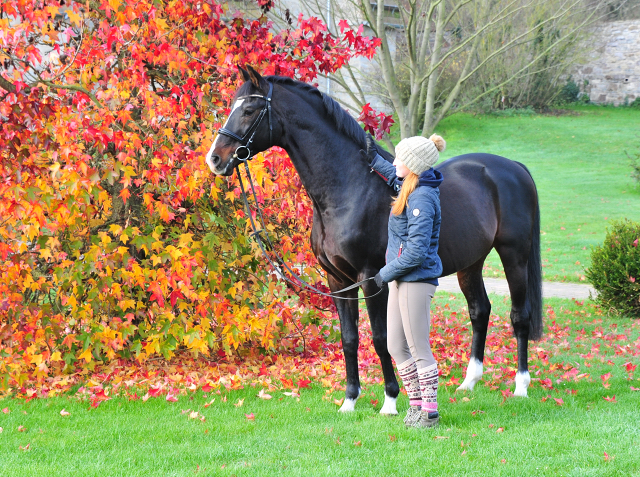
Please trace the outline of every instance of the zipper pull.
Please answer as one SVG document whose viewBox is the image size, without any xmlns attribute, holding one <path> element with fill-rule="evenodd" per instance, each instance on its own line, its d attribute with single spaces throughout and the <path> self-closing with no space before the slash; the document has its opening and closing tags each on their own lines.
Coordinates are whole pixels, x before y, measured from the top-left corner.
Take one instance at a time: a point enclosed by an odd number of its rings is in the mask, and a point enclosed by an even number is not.
<svg viewBox="0 0 640 477">
<path fill-rule="evenodd" d="M 402 252 L 403 246 L 403 244 L 402 241 L 399 249 L 398 257 L 400 257 Z"/>
</svg>

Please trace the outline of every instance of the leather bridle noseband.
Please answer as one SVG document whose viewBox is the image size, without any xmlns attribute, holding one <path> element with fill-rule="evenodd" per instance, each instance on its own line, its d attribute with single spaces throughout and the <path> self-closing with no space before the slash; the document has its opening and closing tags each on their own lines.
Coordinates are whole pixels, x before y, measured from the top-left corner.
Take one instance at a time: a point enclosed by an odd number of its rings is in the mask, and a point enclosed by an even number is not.
<svg viewBox="0 0 640 477">
<path fill-rule="evenodd" d="M 384 288 L 372 295 L 362 298 L 356 298 L 337 296 L 336 294 L 357 288 L 374 278 L 370 277 L 333 293 L 325 293 L 305 281 L 287 265 L 283 258 L 279 256 L 267 233 L 265 233 L 265 240 L 275 254 L 280 266 L 286 269 L 298 282 L 293 281 L 284 274 L 281 269 L 269 256 L 266 251 L 261 234 L 267 230 L 261 209 L 258 202 L 253 182 L 248 165 L 248 160 L 253 157 L 250 147 L 252 143 L 258 127 L 265 116 L 268 116 L 269 132 L 269 147 L 273 146 L 272 131 L 271 104 L 273 84 L 269 82 L 269 90 L 267 96 L 255 94 L 238 97 L 237 100 L 253 97 L 264 99 L 265 104 L 258 116 L 242 137 L 226 128 L 222 128 L 217 132 L 241 143 L 236 149 L 232 157 L 244 164 L 248 180 L 257 210 L 256 221 L 259 216 L 262 227 L 262 231 L 257 229 L 249 204 L 243 181 L 240 172 L 240 164 L 236 166 L 244 203 L 253 231 L 252 235 L 255 239 L 267 260 L 278 274 L 286 281 L 295 286 L 308 289 L 317 294 L 343 300 L 360 300 L 366 298 L 372 298 L 382 292 Z"/>
<path fill-rule="evenodd" d="M 236 101 L 251 97 L 257 97 L 265 100 L 265 104 L 258 116 L 243 136 L 241 137 L 235 133 L 225 128 L 221 128 L 218 133 L 238 141 L 241 145 L 236 148 L 233 157 L 244 163 L 253 156 L 250 147 L 252 143 L 258 127 L 265 116 L 268 115 L 269 133 L 269 148 L 273 144 L 272 135 L 271 103 L 273 88 L 273 84 L 269 82 L 269 90 L 267 96 L 256 94 L 247 95 L 237 98 Z"/>
</svg>

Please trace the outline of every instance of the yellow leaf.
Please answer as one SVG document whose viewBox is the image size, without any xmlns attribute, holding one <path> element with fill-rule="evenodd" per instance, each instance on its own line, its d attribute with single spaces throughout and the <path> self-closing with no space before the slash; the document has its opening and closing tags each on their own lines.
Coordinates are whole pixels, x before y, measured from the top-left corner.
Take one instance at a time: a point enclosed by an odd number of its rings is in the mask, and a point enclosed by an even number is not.
<svg viewBox="0 0 640 477">
<path fill-rule="evenodd" d="M 51 354 L 50 360 L 51 362 L 56 361 L 62 361 L 61 353 L 57 351 Z"/>
<path fill-rule="evenodd" d="M 79 357 L 78 355 L 78 360 L 83 359 L 88 363 L 92 360 L 92 356 L 91 351 L 92 351 L 91 347 L 88 347 Z"/>
<path fill-rule="evenodd" d="M 123 233 L 120 237 L 120 241 L 121 239 L 122 243 L 126 244 L 129 239 L 128 235 L 125 233 Z"/>
<path fill-rule="evenodd" d="M 113 10 L 117 11 L 120 5 L 120 1 L 118 0 L 108 0 L 109 5 Z"/>
<path fill-rule="evenodd" d="M 116 224 L 111 224 L 113 225 L 110 225 L 109 229 L 112 234 L 117 235 L 122 231 L 122 227 L 120 225 Z"/>
<path fill-rule="evenodd" d="M 191 243 L 193 240 L 193 234 L 189 233 L 185 233 L 180 236 L 179 245 L 177 246 L 182 247 L 188 247 Z"/>
<path fill-rule="evenodd" d="M 155 21 L 156 24 L 160 30 L 165 31 L 168 29 L 167 21 L 161 18 L 156 18 Z"/>
<path fill-rule="evenodd" d="M 40 252 L 40 257 L 43 258 L 48 259 L 52 258 L 51 251 L 50 249 L 41 249 Z"/>
<path fill-rule="evenodd" d="M 151 258 L 152 264 L 155 266 L 161 263 L 161 258 L 157 255 L 153 255 Z"/>
<path fill-rule="evenodd" d="M 81 16 L 73 11 L 73 10 L 70 9 L 66 11 L 66 12 L 69 17 L 70 21 L 74 24 L 79 25 L 81 24 Z"/>
</svg>

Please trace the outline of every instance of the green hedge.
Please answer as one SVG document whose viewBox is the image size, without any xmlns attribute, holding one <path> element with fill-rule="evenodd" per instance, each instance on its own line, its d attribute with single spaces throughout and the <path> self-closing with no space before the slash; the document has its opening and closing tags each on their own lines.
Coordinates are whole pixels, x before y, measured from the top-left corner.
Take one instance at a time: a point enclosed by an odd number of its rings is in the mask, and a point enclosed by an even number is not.
<svg viewBox="0 0 640 477">
<path fill-rule="evenodd" d="M 640 318 L 640 223 L 625 220 L 621 222 L 614 222 L 608 232 L 603 244 L 593 249 L 591 253 L 591 266 L 586 271 L 586 276 L 598 293 L 596 300 L 607 310 Z"/>
</svg>

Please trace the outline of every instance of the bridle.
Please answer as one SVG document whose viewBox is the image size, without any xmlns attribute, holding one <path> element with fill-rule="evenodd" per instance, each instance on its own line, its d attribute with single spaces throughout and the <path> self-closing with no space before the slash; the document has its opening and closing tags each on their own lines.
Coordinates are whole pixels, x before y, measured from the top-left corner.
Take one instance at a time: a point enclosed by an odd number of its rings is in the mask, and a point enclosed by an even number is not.
<svg viewBox="0 0 640 477">
<path fill-rule="evenodd" d="M 269 90 L 267 96 L 255 94 L 238 97 L 237 100 L 253 97 L 264 99 L 266 103 L 257 117 L 242 137 L 226 128 L 221 128 L 218 133 L 238 141 L 241 145 L 236 148 L 233 157 L 245 165 L 245 169 L 257 211 L 256 217 L 260 218 L 262 230 L 257 229 L 249 204 L 243 181 L 240 172 L 240 164 L 236 166 L 244 203 L 251 225 L 253 232 L 250 236 L 253 236 L 267 260 L 273 268 L 284 280 L 297 287 L 306 288 L 317 294 L 343 300 L 359 300 L 376 296 L 384 290 L 384 287 L 374 294 L 363 298 L 354 298 L 337 296 L 336 294 L 357 288 L 375 278 L 371 277 L 332 293 L 325 293 L 305 281 L 289 267 L 281 256 L 277 252 L 267 233 L 265 233 L 266 242 L 274 253 L 279 264 L 287 270 L 298 282 L 292 280 L 282 273 L 282 269 L 273 261 L 266 251 L 261 234 L 267 230 L 261 209 L 258 202 L 253 181 L 248 165 L 248 160 L 254 156 L 250 148 L 258 127 L 266 115 L 267 116 L 269 129 L 269 147 L 273 146 L 272 131 L 271 104 L 273 89 L 273 84 L 269 82 Z"/>
<path fill-rule="evenodd" d="M 250 159 L 253 155 L 250 149 L 252 143 L 258 127 L 265 116 L 268 116 L 269 132 L 269 148 L 273 144 L 272 135 L 271 103 L 273 88 L 273 84 L 269 82 L 269 90 L 267 96 L 256 94 L 248 95 L 237 98 L 236 100 L 240 100 L 252 97 L 260 98 L 265 100 L 265 104 L 257 117 L 249 128 L 242 137 L 226 128 L 221 128 L 218 133 L 238 141 L 241 145 L 237 147 L 232 158 L 237 158 L 240 162 L 244 162 Z"/>
</svg>

